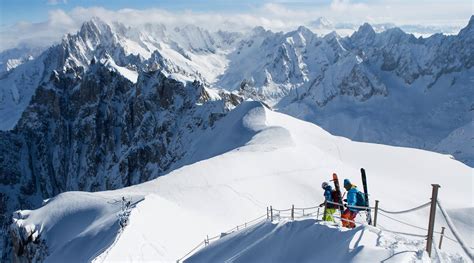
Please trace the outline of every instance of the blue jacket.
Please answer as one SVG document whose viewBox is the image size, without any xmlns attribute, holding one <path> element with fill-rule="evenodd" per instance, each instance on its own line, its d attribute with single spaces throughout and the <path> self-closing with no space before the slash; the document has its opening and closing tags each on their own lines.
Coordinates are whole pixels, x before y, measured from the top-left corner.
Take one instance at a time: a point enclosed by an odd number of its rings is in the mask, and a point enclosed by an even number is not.
<svg viewBox="0 0 474 263">
<path fill-rule="evenodd" d="M 331 201 L 331 202 L 333 201 L 332 194 L 331 195 L 332 191 L 332 187 L 329 185 L 323 190 L 325 190 L 324 192 L 324 196 L 326 201 Z"/>
<path fill-rule="evenodd" d="M 357 199 L 357 195 L 356 197 L 358 191 L 356 186 L 354 185 L 353 184 L 351 188 L 347 193 L 347 202 L 348 206 L 356 206 Z M 348 207 L 349 210 L 354 212 L 358 212 L 359 211 L 355 208 Z"/>
</svg>

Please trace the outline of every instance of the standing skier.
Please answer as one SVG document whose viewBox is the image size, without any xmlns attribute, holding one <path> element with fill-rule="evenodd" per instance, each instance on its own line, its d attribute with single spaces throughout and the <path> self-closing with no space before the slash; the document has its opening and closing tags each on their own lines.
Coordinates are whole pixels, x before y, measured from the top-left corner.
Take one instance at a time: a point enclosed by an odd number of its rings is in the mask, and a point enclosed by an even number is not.
<svg viewBox="0 0 474 263">
<path fill-rule="evenodd" d="M 324 189 L 324 192 L 325 202 L 321 204 L 320 203 L 320 207 L 324 206 L 325 203 L 326 205 L 324 212 L 323 219 L 324 221 L 335 222 L 333 216 L 333 215 L 336 211 L 337 207 L 337 205 L 331 203 L 327 203 L 327 201 L 332 202 L 339 202 L 336 191 L 332 189 L 332 187 L 327 182 L 323 182 L 322 185 L 322 189 Z"/>
<path fill-rule="evenodd" d="M 358 191 L 356 186 L 351 183 L 349 179 L 344 179 L 344 183 L 343 185 L 347 192 L 347 207 L 341 216 L 342 218 L 346 220 L 342 220 L 342 226 L 344 227 L 351 228 L 355 228 L 355 223 L 351 222 L 356 218 L 358 211 L 355 207 L 352 207 L 357 205 L 357 196 L 359 191 Z M 347 220 L 351 220 L 349 221 L 345 221 Z"/>
</svg>

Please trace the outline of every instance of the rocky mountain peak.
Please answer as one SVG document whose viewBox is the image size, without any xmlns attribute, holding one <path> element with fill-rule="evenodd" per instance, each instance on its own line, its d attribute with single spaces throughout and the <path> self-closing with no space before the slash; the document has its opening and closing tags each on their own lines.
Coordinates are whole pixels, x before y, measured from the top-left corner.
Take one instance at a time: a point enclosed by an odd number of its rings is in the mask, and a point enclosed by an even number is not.
<svg viewBox="0 0 474 263">
<path fill-rule="evenodd" d="M 83 23 L 78 33 L 84 40 L 89 39 L 104 39 L 112 34 L 112 30 L 110 26 L 105 22 L 99 18 L 97 17 L 93 17 L 92 19 Z"/>
<path fill-rule="evenodd" d="M 309 24 L 310 27 L 318 29 L 329 29 L 334 27 L 333 23 L 326 18 L 324 17 L 320 17 L 315 20 L 311 21 Z"/>
<path fill-rule="evenodd" d="M 261 35 L 266 33 L 267 31 L 266 29 L 261 26 L 256 26 L 258 27 L 254 27 L 252 30 L 252 33 L 255 35 Z"/>
<path fill-rule="evenodd" d="M 364 43 L 369 43 L 373 41 L 376 35 L 376 33 L 372 26 L 368 23 L 364 23 L 364 24 L 360 26 L 358 30 L 352 34 L 350 38 L 354 42 L 358 44 Z"/>
<path fill-rule="evenodd" d="M 464 35 L 473 38 L 474 32 L 474 15 L 472 15 L 468 23 L 459 33 L 459 35 L 463 36 Z"/>
</svg>

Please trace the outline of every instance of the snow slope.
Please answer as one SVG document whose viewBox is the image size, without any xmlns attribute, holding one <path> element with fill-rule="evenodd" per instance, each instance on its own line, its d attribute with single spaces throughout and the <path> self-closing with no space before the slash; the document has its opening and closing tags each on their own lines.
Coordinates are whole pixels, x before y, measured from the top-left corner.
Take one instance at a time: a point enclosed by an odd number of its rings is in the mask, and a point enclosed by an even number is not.
<svg viewBox="0 0 474 263">
<path fill-rule="evenodd" d="M 54 198 L 41 208 L 33 211 L 22 211 L 16 217 L 13 229 L 25 236 L 35 233 L 34 242 L 23 241 L 23 252 L 42 243 L 46 244 L 39 251 L 47 252 L 46 262 L 59 262 L 72 259 L 90 259 L 100 254 L 97 261 L 147 261 L 174 262 L 202 240 L 207 234 L 214 235 L 264 213 L 268 204 L 280 208 L 287 208 L 294 204 L 298 206 L 314 206 L 322 201 L 321 181 L 330 179 L 331 173 L 336 172 L 343 178 L 349 178 L 356 184 L 360 184 L 359 167 L 367 169 L 371 200 L 379 199 L 381 207 L 390 210 L 400 210 L 416 206 L 429 200 L 432 182 L 441 184 L 440 197 L 444 202 L 444 206 L 455 214 L 456 222 L 465 239 L 472 243 L 473 226 L 467 222 L 459 223 L 472 218 L 473 196 L 472 168 L 452 159 L 448 156 L 420 150 L 354 142 L 344 138 L 332 136 L 317 126 L 268 109 L 258 102 L 245 102 L 217 123 L 214 129 L 189 146 L 189 160 L 204 155 L 210 158 L 183 167 L 149 182 L 119 190 L 94 193 L 63 193 Z M 144 197 L 131 212 L 127 226 L 121 231 L 117 224 L 121 210 L 116 204 L 123 196 L 134 203 Z M 386 259 L 387 253 L 383 245 L 373 242 L 374 235 L 368 234 L 361 238 L 364 248 L 374 260 Z M 398 218 L 425 227 L 428 220 L 428 210 L 405 215 Z M 425 234 L 421 231 L 405 227 L 381 217 L 378 222 L 386 228 Z M 445 240 L 444 249 L 450 252 L 460 252 L 459 247 Z M 332 232 L 319 226 L 311 226 L 309 230 L 323 234 Z M 336 235 L 356 236 L 358 229 L 353 232 L 343 232 Z M 439 216 L 436 226 L 437 230 L 444 224 Z M 24 252 L 22 256 L 31 258 L 32 253 Z M 276 227 L 271 225 L 263 225 L 264 229 Z M 399 263 L 404 259 L 395 258 Z"/>
<path fill-rule="evenodd" d="M 304 219 L 293 221 L 284 221 L 277 223 L 264 222 L 239 232 L 224 237 L 190 257 L 185 262 L 224 262 L 228 261 L 235 262 L 373 262 L 377 261 L 404 262 L 429 261 L 428 255 L 422 251 L 425 249 L 424 242 L 407 239 L 384 233 L 370 226 L 360 226 L 353 230 L 344 229 L 322 223 L 312 219 Z M 443 253 L 443 258 L 458 260 L 460 259 L 455 257 L 451 258 Z"/>
</svg>

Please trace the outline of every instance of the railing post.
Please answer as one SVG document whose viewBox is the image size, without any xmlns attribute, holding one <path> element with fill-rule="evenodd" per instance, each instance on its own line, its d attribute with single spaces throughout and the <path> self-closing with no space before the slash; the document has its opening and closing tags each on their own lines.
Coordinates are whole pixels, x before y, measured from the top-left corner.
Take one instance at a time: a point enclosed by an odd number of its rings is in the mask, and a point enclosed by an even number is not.
<svg viewBox="0 0 474 263">
<path fill-rule="evenodd" d="M 377 221 L 378 210 L 379 200 L 375 200 L 375 206 L 374 215 L 373 226 L 376 227 Z"/>
<path fill-rule="evenodd" d="M 291 219 L 294 220 L 294 205 L 292 205 L 291 214 Z"/>
<path fill-rule="evenodd" d="M 305 216 L 305 209 L 304 208 L 302 209 L 303 217 Z"/>
<path fill-rule="evenodd" d="M 271 205 L 270 207 L 270 212 L 271 222 L 273 222 L 273 210 Z"/>
<path fill-rule="evenodd" d="M 441 249 L 443 239 L 444 235 L 445 227 L 442 227 L 442 229 L 440 235 L 439 245 L 439 249 Z"/>
<path fill-rule="evenodd" d="M 324 208 L 322 220 L 325 221 L 326 217 L 327 207 L 327 200 L 325 200 L 324 204 Z"/>
<path fill-rule="evenodd" d="M 428 231 L 427 242 L 426 250 L 427 250 L 429 256 L 431 257 L 431 251 L 433 240 L 433 236 L 435 220 L 436 210 L 436 206 L 437 200 L 438 190 L 440 186 L 439 184 L 432 184 L 432 192 L 431 203 L 429 221 Z"/>
<path fill-rule="evenodd" d="M 319 220 L 319 214 L 320 208 L 318 207 L 317 209 L 316 220 Z"/>
<path fill-rule="evenodd" d="M 267 221 L 269 218 L 269 209 L 267 206 L 266 210 L 267 214 Z"/>
</svg>

